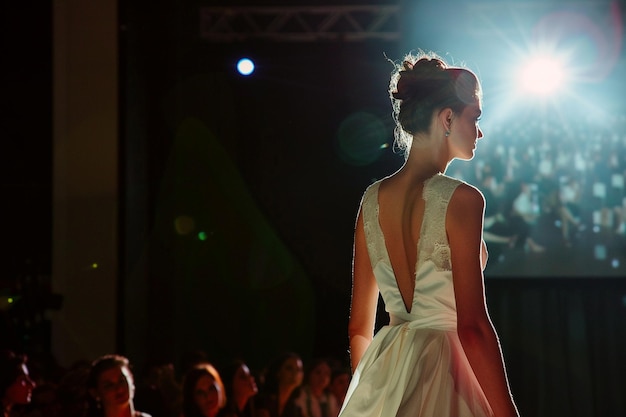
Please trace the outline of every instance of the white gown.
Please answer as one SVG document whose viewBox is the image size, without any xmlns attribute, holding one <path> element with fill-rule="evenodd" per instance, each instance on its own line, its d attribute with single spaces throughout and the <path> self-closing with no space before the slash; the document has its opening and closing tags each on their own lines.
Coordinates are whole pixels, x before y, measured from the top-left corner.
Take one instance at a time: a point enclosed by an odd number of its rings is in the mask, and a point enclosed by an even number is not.
<svg viewBox="0 0 626 417">
<path fill-rule="evenodd" d="M 425 201 L 425 210 L 419 239 L 415 286 L 411 311 L 407 312 L 397 285 L 378 219 L 378 190 L 380 181 L 373 184 L 366 190 L 362 202 L 362 209 L 367 246 L 373 270 L 391 323 L 379 330 L 357 366 L 340 412 L 340 417 L 465 417 L 492 416 L 491 408 L 473 372 L 458 338 L 456 308 L 450 259 L 450 250 L 445 229 L 445 220 L 448 201 L 461 181 L 442 175 L 435 175 L 424 184 L 423 197 Z"/>
</svg>

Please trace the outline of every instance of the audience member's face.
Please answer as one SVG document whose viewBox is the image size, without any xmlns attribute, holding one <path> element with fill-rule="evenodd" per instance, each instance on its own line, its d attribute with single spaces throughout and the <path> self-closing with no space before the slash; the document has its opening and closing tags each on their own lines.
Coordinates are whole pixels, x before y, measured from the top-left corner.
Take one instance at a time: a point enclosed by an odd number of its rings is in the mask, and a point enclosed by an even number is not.
<svg viewBox="0 0 626 417">
<path fill-rule="evenodd" d="M 21 373 L 11 385 L 7 388 L 3 399 L 5 403 L 13 405 L 17 404 L 22 405 L 30 403 L 35 383 L 30 379 L 28 370 L 25 364 L 21 364 Z"/>
<path fill-rule="evenodd" d="M 311 371 L 308 380 L 309 384 L 312 389 L 316 389 L 323 390 L 330 384 L 331 374 L 331 369 L 329 365 L 325 362 L 321 362 L 314 367 Z"/>
<path fill-rule="evenodd" d="M 104 371 L 99 375 L 95 392 L 95 396 L 100 399 L 104 409 L 117 409 L 127 407 L 132 399 L 134 391 L 133 380 L 129 370 L 125 367 L 117 366 Z"/>
<path fill-rule="evenodd" d="M 335 397 L 339 399 L 343 399 L 348 389 L 350 382 L 350 375 L 346 373 L 338 375 L 334 378 L 330 384 L 329 388 L 331 392 L 335 395 Z"/>
<path fill-rule="evenodd" d="M 289 357 L 283 364 L 279 370 L 278 375 L 279 386 L 291 386 L 295 387 L 299 386 L 302 382 L 303 376 L 303 365 L 301 360 L 294 357 Z"/>
<path fill-rule="evenodd" d="M 219 410 L 219 400 L 220 396 L 219 387 L 214 378 L 208 375 L 201 376 L 196 383 L 194 390 L 194 398 L 197 406 L 204 417 L 212 417 L 216 415 Z"/>
<path fill-rule="evenodd" d="M 255 379 L 251 374 L 249 368 L 245 365 L 241 365 L 236 371 L 233 380 L 233 392 L 238 393 L 243 396 L 253 396 L 258 392 L 258 388 Z"/>
</svg>

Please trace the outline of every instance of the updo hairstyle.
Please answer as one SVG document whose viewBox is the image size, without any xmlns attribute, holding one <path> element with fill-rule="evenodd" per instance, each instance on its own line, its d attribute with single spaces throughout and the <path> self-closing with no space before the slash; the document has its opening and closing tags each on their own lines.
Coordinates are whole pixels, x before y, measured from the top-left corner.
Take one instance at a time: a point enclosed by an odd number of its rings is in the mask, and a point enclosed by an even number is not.
<svg viewBox="0 0 626 417">
<path fill-rule="evenodd" d="M 393 111 L 393 116 L 396 123 L 395 134 L 395 146 L 406 153 L 410 149 L 414 134 L 428 132 L 434 112 L 450 107 L 455 114 L 460 114 L 467 105 L 475 101 L 482 94 L 478 80 L 474 73 L 464 68 L 448 66 L 440 57 L 433 53 L 421 52 L 417 55 L 411 54 L 406 55 L 402 64 L 396 64 L 390 80 L 389 90 Z"/>
</svg>

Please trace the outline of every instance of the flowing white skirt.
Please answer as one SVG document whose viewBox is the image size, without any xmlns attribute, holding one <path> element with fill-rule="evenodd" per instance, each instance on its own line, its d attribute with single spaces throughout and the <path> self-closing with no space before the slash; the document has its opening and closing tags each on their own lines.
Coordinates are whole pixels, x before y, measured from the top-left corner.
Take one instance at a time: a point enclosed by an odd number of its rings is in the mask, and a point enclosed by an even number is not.
<svg viewBox="0 0 626 417">
<path fill-rule="evenodd" d="M 377 334 L 358 365 L 353 377 L 340 413 L 340 417 L 492 417 L 492 412 L 487 400 L 473 372 L 460 343 L 456 330 L 442 330 L 427 328 L 413 328 L 409 322 L 398 325 L 382 327 Z"/>
</svg>

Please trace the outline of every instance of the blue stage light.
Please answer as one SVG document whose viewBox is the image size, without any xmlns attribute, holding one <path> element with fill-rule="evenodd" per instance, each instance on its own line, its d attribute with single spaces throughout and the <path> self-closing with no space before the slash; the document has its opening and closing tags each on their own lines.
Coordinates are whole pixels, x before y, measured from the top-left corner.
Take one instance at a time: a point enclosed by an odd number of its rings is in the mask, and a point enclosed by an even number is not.
<svg viewBox="0 0 626 417">
<path fill-rule="evenodd" d="M 238 72 L 242 75 L 247 76 L 253 73 L 255 69 L 255 65 L 253 61 L 251 59 L 247 58 L 243 58 L 239 60 L 237 64 L 237 68 Z"/>
</svg>

